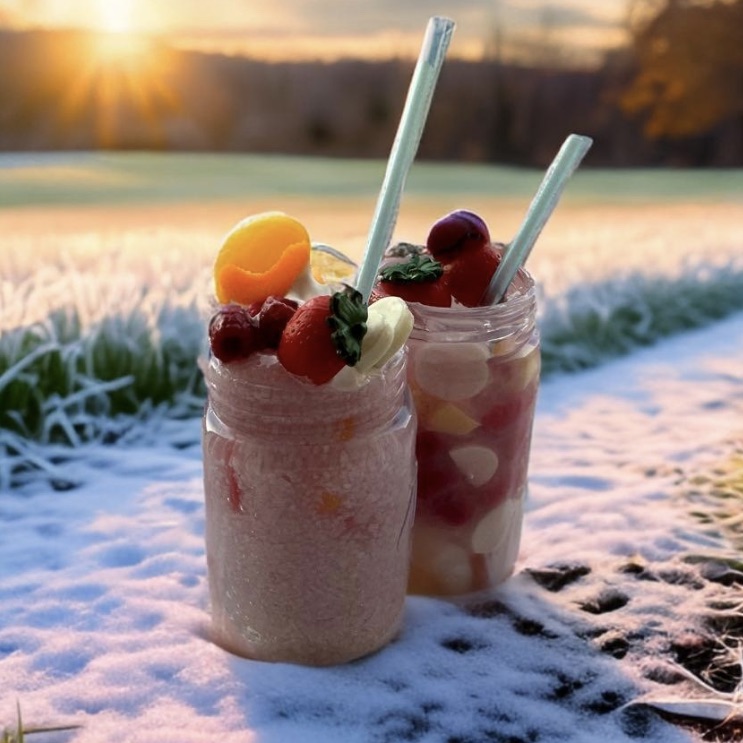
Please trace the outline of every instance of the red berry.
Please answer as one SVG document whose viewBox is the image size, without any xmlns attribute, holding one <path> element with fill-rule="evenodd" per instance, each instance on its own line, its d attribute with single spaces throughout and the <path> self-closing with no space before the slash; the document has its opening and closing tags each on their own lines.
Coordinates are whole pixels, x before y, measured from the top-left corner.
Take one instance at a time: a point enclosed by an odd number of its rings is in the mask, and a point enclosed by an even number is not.
<svg viewBox="0 0 743 743">
<path fill-rule="evenodd" d="M 299 307 L 298 302 L 283 297 L 269 296 L 262 304 L 256 317 L 261 338 L 267 347 L 277 349 L 284 329 Z"/>
<path fill-rule="evenodd" d="M 209 325 L 209 339 L 212 352 L 216 358 L 225 363 L 247 359 L 253 353 L 265 347 L 257 328 L 254 324 L 247 309 L 238 305 L 227 305 L 219 310 L 212 318 Z"/>
<path fill-rule="evenodd" d="M 321 295 L 312 298 L 299 307 L 287 324 L 281 337 L 278 347 L 278 359 L 285 369 L 291 373 L 308 378 L 312 382 L 319 385 L 329 381 L 344 367 L 344 361 L 339 355 L 331 336 L 331 330 L 328 320 L 331 316 L 331 296 Z"/>
<path fill-rule="evenodd" d="M 501 259 L 501 254 L 490 244 L 481 246 L 473 244 L 458 251 L 445 266 L 445 278 L 452 296 L 456 301 L 465 306 L 472 307 L 479 306 L 492 277 Z"/>
<path fill-rule="evenodd" d="M 444 269 L 441 263 L 427 255 L 417 254 L 412 256 L 405 262 L 389 265 L 380 270 L 379 279 L 375 287 L 376 300 L 382 296 L 397 296 L 408 302 L 415 302 L 432 306 L 447 307 L 451 306 L 451 296 L 444 278 Z"/>
<path fill-rule="evenodd" d="M 377 284 L 373 292 L 373 298 L 369 298 L 371 303 L 385 296 L 394 296 L 402 298 L 407 302 L 417 302 L 425 305 L 443 307 L 450 307 L 452 296 L 443 277 L 441 277 L 433 281 L 421 282 L 409 282 L 405 283 L 381 280 Z"/>
<path fill-rule="evenodd" d="M 447 215 L 436 222 L 430 230 L 427 240 L 427 248 L 438 260 L 445 262 L 456 255 L 459 251 L 471 248 L 481 248 L 490 244 L 490 236 L 488 228 L 484 221 L 475 213 L 465 210 L 457 210 Z"/>
</svg>

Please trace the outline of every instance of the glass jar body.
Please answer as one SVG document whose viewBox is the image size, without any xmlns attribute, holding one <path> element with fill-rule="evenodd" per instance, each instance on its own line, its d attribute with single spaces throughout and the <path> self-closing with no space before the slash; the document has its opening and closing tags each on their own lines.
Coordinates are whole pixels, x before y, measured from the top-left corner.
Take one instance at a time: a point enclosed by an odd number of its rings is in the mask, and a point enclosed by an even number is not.
<svg viewBox="0 0 743 743">
<path fill-rule="evenodd" d="M 432 595 L 460 595 L 487 589 L 505 580 L 512 573 L 519 549 L 534 410 L 539 385 L 540 353 L 534 281 L 522 270 L 513 283 L 506 301 L 495 306 L 440 308 L 412 304 L 415 326 L 408 343 L 410 356 L 408 374 L 418 416 L 417 454 L 418 466 L 418 489 L 409 592 Z"/>
<path fill-rule="evenodd" d="M 392 639 L 400 628 L 407 582 L 415 492 L 415 421 L 405 379 L 405 356 L 399 353 L 377 376 L 358 389 L 343 391 L 329 385 L 315 386 L 289 375 L 272 356 L 255 355 L 243 363 L 223 365 L 212 359 L 205 372 L 209 397 L 203 431 L 206 514 L 205 536 L 213 631 L 217 642 L 237 654 L 255 659 L 325 666 L 345 662 L 375 651 Z"/>
</svg>

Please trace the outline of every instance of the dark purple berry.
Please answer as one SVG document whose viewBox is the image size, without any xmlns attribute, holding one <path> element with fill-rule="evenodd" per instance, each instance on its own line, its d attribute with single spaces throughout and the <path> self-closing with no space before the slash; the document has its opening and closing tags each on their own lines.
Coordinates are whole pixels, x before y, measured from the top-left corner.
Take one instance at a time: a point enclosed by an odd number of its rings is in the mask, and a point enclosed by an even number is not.
<svg viewBox="0 0 743 743">
<path fill-rule="evenodd" d="M 265 346 L 259 332 L 246 308 L 238 305 L 227 305 L 219 310 L 212 318 L 209 325 L 209 338 L 211 350 L 214 356 L 225 364 L 246 359 L 253 353 Z"/>
<path fill-rule="evenodd" d="M 298 303 L 285 297 L 269 296 L 263 303 L 257 316 L 258 329 L 263 343 L 270 348 L 278 348 L 279 342 L 284 329 L 298 308 Z"/>
<path fill-rule="evenodd" d="M 490 245 L 490 236 L 488 228 L 484 221 L 475 213 L 465 210 L 457 210 L 447 215 L 436 222 L 431 229 L 427 239 L 427 247 L 431 254 L 441 261 L 445 261 L 454 257 L 458 251 L 470 248 L 481 248 Z"/>
</svg>

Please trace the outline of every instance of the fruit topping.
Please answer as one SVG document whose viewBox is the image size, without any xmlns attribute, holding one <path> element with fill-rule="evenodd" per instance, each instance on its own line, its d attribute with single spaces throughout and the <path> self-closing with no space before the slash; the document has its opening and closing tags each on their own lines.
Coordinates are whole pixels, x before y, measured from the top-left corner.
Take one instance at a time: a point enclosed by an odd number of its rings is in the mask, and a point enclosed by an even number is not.
<svg viewBox="0 0 743 743">
<path fill-rule="evenodd" d="M 431 430 L 452 435 L 467 436 L 480 425 L 476 420 L 452 403 L 444 403 L 437 406 L 430 414 L 426 421 L 427 427 Z"/>
<path fill-rule="evenodd" d="M 397 296 L 409 302 L 417 302 L 427 305 L 443 307 L 449 307 L 451 303 L 451 294 L 443 277 L 444 269 L 441 263 L 427 255 L 413 255 L 407 261 L 386 266 L 380 271 L 379 278 L 373 293 L 373 301 L 385 296 Z"/>
<path fill-rule="evenodd" d="M 264 347 L 264 343 L 258 328 L 248 310 L 241 306 L 232 304 L 222 307 L 212 318 L 209 325 L 209 340 L 212 353 L 216 358 L 225 363 L 243 360 L 249 357 L 253 353 Z"/>
<path fill-rule="evenodd" d="M 404 263 L 414 256 L 427 255 L 428 252 L 425 246 L 406 242 L 399 242 L 387 248 L 385 252 L 380 266 L 380 270 L 392 265 Z"/>
<path fill-rule="evenodd" d="M 501 260 L 501 253 L 490 244 L 479 246 L 473 244 L 464 247 L 451 256 L 450 260 L 445 264 L 445 279 L 452 297 L 461 304 L 467 307 L 474 307 L 480 305 L 493 275 Z"/>
<path fill-rule="evenodd" d="M 322 284 L 337 284 L 342 282 L 353 283 L 353 278 L 358 268 L 354 261 L 340 251 L 328 245 L 320 243 L 313 243 L 310 256 L 311 272 L 313 279 Z"/>
<path fill-rule="evenodd" d="M 414 319 L 412 314 L 403 300 L 397 297 L 384 297 L 368 307 L 367 331 L 362 342 L 361 351 L 361 357 L 356 367 L 361 372 L 367 372 L 374 368 L 381 368 L 405 343 L 413 327 Z"/>
<path fill-rule="evenodd" d="M 214 276 L 217 299 L 222 303 L 234 302 L 247 305 L 273 295 L 283 296 L 289 291 L 297 278 L 310 263 L 310 238 L 304 226 L 296 220 L 280 212 L 266 212 L 248 218 L 237 224 L 227 235 L 218 254 L 214 267 Z"/>
<path fill-rule="evenodd" d="M 297 302 L 283 297 L 269 296 L 260 306 L 256 313 L 252 313 L 257 323 L 260 335 L 266 347 L 274 349 L 278 347 L 283 331 L 299 306 Z M 255 303 L 250 309 L 254 309 Z"/>
<path fill-rule="evenodd" d="M 490 245 L 490 236 L 488 228 L 484 221 L 475 213 L 465 210 L 458 210 L 448 214 L 436 222 L 430 230 L 427 240 L 427 249 L 439 260 L 443 262 L 463 250 L 470 248 L 479 249 Z"/>
<path fill-rule="evenodd" d="M 286 325 L 278 346 L 278 359 L 288 372 L 307 378 L 317 385 L 329 382 L 345 365 L 354 366 L 361 356 L 361 344 L 366 332 L 367 309 L 359 292 L 349 288 L 344 292 L 314 297 L 300 306 Z"/>
</svg>

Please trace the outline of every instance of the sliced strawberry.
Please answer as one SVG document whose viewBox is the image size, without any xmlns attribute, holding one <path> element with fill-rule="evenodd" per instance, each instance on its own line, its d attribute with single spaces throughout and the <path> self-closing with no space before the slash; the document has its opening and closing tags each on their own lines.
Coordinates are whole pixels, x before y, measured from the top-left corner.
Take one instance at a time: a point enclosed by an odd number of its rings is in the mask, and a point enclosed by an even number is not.
<svg viewBox="0 0 743 743">
<path fill-rule="evenodd" d="M 366 321 L 367 311 L 359 293 L 355 289 L 333 294 L 313 297 L 298 308 L 285 327 L 278 345 L 278 359 L 287 371 L 308 379 L 318 385 L 330 381 L 346 364 L 353 366 L 359 360 L 361 342 L 366 331 Z"/>
<path fill-rule="evenodd" d="M 387 266 L 380 271 L 379 278 L 374 290 L 375 299 L 385 296 L 397 296 L 408 302 L 416 302 L 430 306 L 449 307 L 451 303 L 451 295 L 444 278 L 444 268 L 440 263 L 429 256 L 421 255 L 413 255 L 407 261 Z"/>
<path fill-rule="evenodd" d="M 430 230 L 427 240 L 426 247 L 439 261 L 446 262 L 464 249 L 485 247 L 490 244 L 490 235 L 486 223 L 476 213 L 466 210 L 458 210 L 448 214 L 436 222 Z"/>
<path fill-rule="evenodd" d="M 501 259 L 501 253 L 491 244 L 483 246 L 473 245 L 462 248 L 454 255 L 445 266 L 445 278 L 450 291 L 455 300 L 464 306 L 471 307 L 479 306 L 492 277 Z"/>
</svg>

